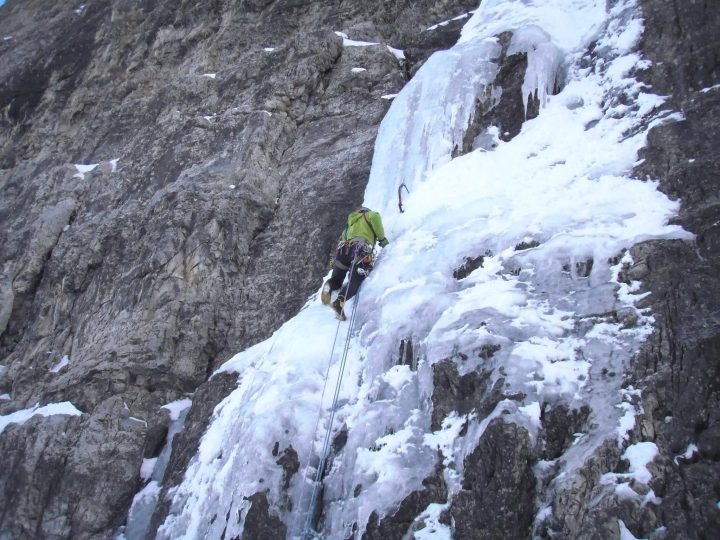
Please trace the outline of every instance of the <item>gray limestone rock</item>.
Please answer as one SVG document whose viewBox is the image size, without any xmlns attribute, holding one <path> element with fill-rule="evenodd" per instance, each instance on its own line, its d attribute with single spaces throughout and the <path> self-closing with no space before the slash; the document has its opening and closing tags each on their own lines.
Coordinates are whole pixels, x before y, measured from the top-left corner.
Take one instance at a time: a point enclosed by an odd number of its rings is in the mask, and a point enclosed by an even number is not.
<svg viewBox="0 0 720 540">
<path fill-rule="evenodd" d="M 277 1 L 222 2 L 105 0 L 79 5 L 39 0 L 9 0 L 0 12 L 0 60 L 0 288 L 0 389 L 13 399 L 0 402 L 0 415 L 38 404 L 70 401 L 86 414 L 68 421 L 63 440 L 54 435 L 56 419 L 32 422 L 0 433 L 5 457 L 26 472 L 19 482 L 4 468 L 0 496 L 0 532 L 22 536 L 33 530 L 58 538 L 108 537 L 122 524 L 139 482 L 141 458 L 158 455 L 168 423 L 160 406 L 196 392 L 184 433 L 177 435 L 165 482 L 173 486 L 194 452 L 212 409 L 234 386 L 226 376 L 197 390 L 220 364 L 239 351 L 267 337 L 312 295 L 325 271 L 325 263 L 347 211 L 360 202 L 369 171 L 376 130 L 390 102 L 381 96 L 398 92 L 409 75 L 435 49 L 450 46 L 459 35 L 459 21 L 426 33 L 426 28 L 477 7 L 470 1 L 341 2 L 330 4 Z M 379 45 L 346 48 L 335 30 Z M 65 465 L 53 470 L 52 490 L 41 481 L 56 461 Z M 398 60 L 386 46 L 409 50 L 406 61 Z M 47 441 L 48 463 L 40 457 L 41 439 Z M 65 356 L 70 361 L 60 371 L 51 371 Z M 252 503 L 262 516 L 262 499 Z"/>
<path fill-rule="evenodd" d="M 513 423 L 506 423 L 501 417 L 490 422 L 475 450 L 466 457 L 464 465 L 465 472 L 461 490 L 452 499 L 447 515 L 452 518 L 454 537 L 466 539 L 529 538 L 535 513 L 535 476 L 532 469 L 535 459 L 529 435 L 525 429 Z"/>
<path fill-rule="evenodd" d="M 491 370 L 479 371 L 472 371 L 460 377 L 457 365 L 449 358 L 433 365 L 433 393 L 431 397 L 433 408 L 431 430 L 439 430 L 443 421 L 450 413 L 454 411 L 461 415 L 466 415 L 475 410 L 480 417 L 484 417 L 494 409 L 498 402 L 504 398 L 502 390 L 505 380 L 501 379 L 493 383 Z"/>
<path fill-rule="evenodd" d="M 448 489 L 443 475 L 442 456 L 440 454 L 438 463 L 432 475 L 424 479 L 422 483 L 423 488 L 409 494 L 400 504 L 398 509 L 393 513 L 380 519 L 377 513 L 373 512 L 370 517 L 365 532 L 362 536 L 363 540 L 382 540 L 392 538 L 403 538 L 415 531 L 424 528 L 425 523 L 415 523 L 416 517 L 432 503 L 444 503 L 448 496 Z"/>
<path fill-rule="evenodd" d="M 243 537 L 248 540 L 283 540 L 286 536 L 286 527 L 279 518 L 272 513 L 265 493 L 259 492 L 249 498 L 251 505 L 245 517 L 245 525 Z"/>
<path fill-rule="evenodd" d="M 0 16 L 0 57 L 0 365 L 0 393 L 10 393 L 11 401 L 0 401 L 0 415 L 44 403 L 71 401 L 84 415 L 40 417 L 7 426 L 0 436 L 0 453 L 7 464 L 0 472 L 0 537 L 109 538 L 123 525 L 129 504 L 140 486 L 141 460 L 159 455 L 169 423 L 160 406 L 194 393 L 184 430 L 175 437 L 150 535 L 168 513 L 165 494 L 180 481 L 216 404 L 235 387 L 236 375 L 209 376 L 231 355 L 267 337 L 316 291 L 345 213 L 360 202 L 369 171 L 376 130 L 390 102 L 381 96 L 396 93 L 432 52 L 455 42 L 464 19 L 427 29 L 477 7 L 477 1 L 421 0 L 316 3 L 276 0 L 228 2 L 98 0 L 81 6 L 44 0 L 8 0 Z M 446 514 L 458 538 L 618 538 L 618 517 L 639 538 L 713 538 L 720 529 L 718 496 L 720 421 L 718 400 L 720 207 L 718 203 L 720 100 L 718 64 L 717 10 L 712 2 L 640 0 L 646 19 L 642 50 L 653 63 L 643 76 L 686 120 L 654 127 L 635 175 L 655 179 L 670 197 L 683 199 L 679 223 L 696 234 L 696 242 L 654 241 L 634 247 L 629 278 L 643 281 L 657 326 L 626 382 L 642 390 L 644 411 L 632 440 L 653 440 L 659 449 L 650 486 L 661 503 L 642 505 L 607 493 L 598 478 L 625 466 L 614 440 L 602 445 L 570 484 L 555 492 L 551 477 L 536 479 L 531 467 L 539 459 L 558 459 L 593 412 L 545 403 L 538 444 L 533 446 L 526 429 L 498 418 L 492 422 L 464 463 L 465 481 Z M 510 139 L 537 110 L 524 111 L 520 89 L 526 58 L 502 54 L 498 73 L 503 91 L 479 105 L 460 153 L 494 144 L 486 128 L 498 125 L 501 139 Z M 451 412 L 485 411 L 505 397 L 486 372 L 460 375 L 454 361 L 437 364 L 432 399 L 434 429 Z M 366 537 L 402 537 L 429 502 L 447 502 L 447 488 L 439 468 L 421 490 L 410 495 L 393 515 L 373 519 Z M 284 538 L 286 530 L 263 492 L 257 492 L 245 520 L 247 538 Z M 532 530 L 538 488 L 553 509 L 553 517 Z M 298 472 L 297 454 L 290 448 L 277 451 L 286 482 Z M 379 45 L 346 48 L 335 30 Z M 399 61 L 385 45 L 405 50 L 406 61 Z M 631 327 L 632 313 L 616 314 Z M 681 458 L 692 443 L 698 451 Z M 496 350 L 479 353 L 487 361 Z"/>
</svg>

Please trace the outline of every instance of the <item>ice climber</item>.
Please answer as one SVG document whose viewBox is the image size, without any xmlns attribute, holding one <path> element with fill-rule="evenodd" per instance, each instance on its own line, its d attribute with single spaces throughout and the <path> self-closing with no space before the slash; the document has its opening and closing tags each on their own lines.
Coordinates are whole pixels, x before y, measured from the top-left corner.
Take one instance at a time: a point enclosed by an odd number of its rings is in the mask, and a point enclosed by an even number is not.
<svg viewBox="0 0 720 540">
<path fill-rule="evenodd" d="M 321 302 L 326 305 L 330 304 L 332 292 L 341 287 L 348 271 L 352 270 L 348 283 L 339 293 L 336 299 L 331 304 L 340 320 L 345 320 L 345 315 L 343 309 L 345 302 L 353 297 L 363 281 L 372 268 L 374 247 L 377 241 L 384 248 L 388 243 L 385 234 L 380 214 L 365 207 L 361 207 L 348 214 L 347 225 L 340 237 L 333 263 L 331 277 L 324 283 L 321 294 Z"/>
</svg>

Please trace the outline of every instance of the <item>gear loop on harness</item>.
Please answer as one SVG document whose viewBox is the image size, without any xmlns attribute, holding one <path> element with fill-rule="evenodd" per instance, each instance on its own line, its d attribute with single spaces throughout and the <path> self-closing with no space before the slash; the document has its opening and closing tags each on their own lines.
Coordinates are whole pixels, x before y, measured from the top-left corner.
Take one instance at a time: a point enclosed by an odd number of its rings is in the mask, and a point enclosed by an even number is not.
<svg viewBox="0 0 720 540">
<path fill-rule="evenodd" d="M 343 252 L 350 256 L 351 261 L 359 267 L 364 269 L 367 273 L 374 265 L 376 253 L 375 248 L 368 243 L 355 241 L 340 241 L 337 246 L 337 253 Z M 334 265 L 344 270 L 350 269 L 338 261 L 337 258 L 332 258 L 331 267 Z"/>
</svg>

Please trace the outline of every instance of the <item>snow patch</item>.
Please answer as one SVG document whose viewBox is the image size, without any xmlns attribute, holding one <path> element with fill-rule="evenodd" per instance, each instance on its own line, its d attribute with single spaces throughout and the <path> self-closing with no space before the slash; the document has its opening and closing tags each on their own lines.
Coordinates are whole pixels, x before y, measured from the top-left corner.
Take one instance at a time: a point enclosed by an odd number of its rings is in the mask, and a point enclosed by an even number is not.
<svg viewBox="0 0 720 540">
<path fill-rule="evenodd" d="M 537 400 L 528 405 L 519 407 L 518 410 L 529 418 L 533 426 L 538 430 L 541 426 L 541 419 L 540 421 L 541 413 L 540 404 Z"/>
<path fill-rule="evenodd" d="M 153 470 L 157 462 L 158 458 L 156 457 L 154 458 L 147 458 L 143 459 L 140 470 L 140 475 L 143 480 L 146 481 L 150 480 L 151 476 L 152 476 Z"/>
<path fill-rule="evenodd" d="M 673 461 L 677 465 L 679 465 L 679 460 L 681 459 L 688 460 L 686 461 L 692 460 L 696 453 L 699 453 L 699 449 L 697 445 L 693 443 L 690 443 L 683 454 L 676 456 Z"/>
<path fill-rule="evenodd" d="M 415 540 L 452 540 L 452 530 L 449 525 L 446 525 L 440 522 L 442 512 L 448 508 L 448 504 L 431 503 L 416 519 L 416 522 L 422 524 L 422 528 L 416 529 L 412 537 Z"/>
<path fill-rule="evenodd" d="M 405 60 L 405 56 L 404 51 L 390 46 L 386 46 L 389 51 L 399 60 Z"/>
<path fill-rule="evenodd" d="M 215 73 L 206 73 L 202 74 L 202 76 L 207 78 L 214 79 L 216 78 L 217 74 Z"/>
<path fill-rule="evenodd" d="M 57 373 L 65 367 L 70 364 L 70 358 L 66 355 L 64 355 L 55 365 L 51 367 L 49 371 L 52 373 Z"/>
<path fill-rule="evenodd" d="M 351 70 L 351 72 L 356 73 L 364 72 L 368 70 L 366 68 L 358 67 L 353 67 Z"/>
<path fill-rule="evenodd" d="M 634 428 L 636 423 L 635 418 L 643 413 L 643 409 L 641 403 L 641 391 L 630 386 L 622 390 L 623 401 L 614 407 L 624 412 L 618 421 L 618 426 L 616 430 L 618 447 L 622 447 L 625 442 L 629 439 L 629 434 Z"/>
<path fill-rule="evenodd" d="M 602 485 L 614 486 L 614 491 L 619 498 L 639 500 L 643 506 L 649 504 L 659 505 L 662 501 L 651 488 L 643 495 L 636 490 L 639 485 L 647 486 L 652 479 L 652 475 L 648 469 L 648 464 L 652 462 L 659 453 L 657 446 L 651 442 L 641 442 L 629 446 L 621 457 L 629 462 L 629 471 L 625 473 L 606 473 L 599 479 Z"/>
<path fill-rule="evenodd" d="M 618 523 L 620 534 L 620 540 L 641 540 L 636 537 L 631 533 L 622 520 L 618 519 Z"/>
<path fill-rule="evenodd" d="M 0 416 L 0 434 L 8 424 L 22 424 L 34 416 L 40 416 L 47 417 L 55 415 L 62 415 L 79 416 L 83 413 L 75 407 L 70 401 L 49 404 L 41 407 L 38 404 L 31 408 L 21 410 L 5 415 Z"/>
<path fill-rule="evenodd" d="M 3 401 L 11 400 L 11 398 L 10 394 L 6 393 L 4 394 L 0 394 L 0 400 L 5 400 Z"/>
<path fill-rule="evenodd" d="M 704 88 L 699 91 L 702 93 L 707 93 L 717 89 L 720 89 L 720 84 L 717 84 L 712 86 Z"/>
<path fill-rule="evenodd" d="M 169 417 L 171 421 L 176 421 L 180 416 L 182 412 L 186 410 L 192 405 L 192 401 L 188 398 L 184 398 L 164 405 L 161 408 L 169 411 Z"/>
<path fill-rule="evenodd" d="M 271 52 L 275 51 L 275 47 L 265 47 L 263 50 L 266 52 Z"/>
<path fill-rule="evenodd" d="M 354 46 L 358 46 L 362 47 L 376 45 L 380 44 L 376 42 L 358 41 L 349 39 L 348 35 L 344 32 L 336 31 L 335 34 L 342 38 L 344 47 Z"/>
<path fill-rule="evenodd" d="M 654 442 L 641 442 L 630 446 L 626 449 L 622 457 L 630 462 L 629 473 L 621 475 L 625 478 L 633 478 L 638 482 L 644 484 L 648 484 L 653 477 L 647 468 L 648 464 L 653 461 L 658 454 L 658 449 Z"/>
<path fill-rule="evenodd" d="M 451 19 L 440 22 L 427 28 L 426 31 L 432 31 L 438 29 L 436 28 L 447 26 L 451 22 L 461 20 L 468 18 L 471 14 L 475 13 L 475 10 L 462 14 Z"/>
<path fill-rule="evenodd" d="M 76 171 L 78 172 L 72 176 L 82 179 L 85 179 L 85 174 L 91 172 L 96 168 L 97 168 L 99 164 L 75 164 Z"/>
</svg>

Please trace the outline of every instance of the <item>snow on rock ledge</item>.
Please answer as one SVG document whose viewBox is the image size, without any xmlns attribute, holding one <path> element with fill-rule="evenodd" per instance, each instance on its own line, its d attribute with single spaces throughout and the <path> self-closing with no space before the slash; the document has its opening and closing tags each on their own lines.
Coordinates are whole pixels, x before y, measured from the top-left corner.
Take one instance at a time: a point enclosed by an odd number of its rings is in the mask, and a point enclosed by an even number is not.
<svg viewBox="0 0 720 540">
<path fill-rule="evenodd" d="M 22 424 L 34 416 L 41 416 L 46 417 L 56 415 L 62 415 L 79 416 L 83 413 L 75 407 L 72 403 L 65 401 L 66 402 L 54 403 L 42 406 L 36 405 L 30 408 L 17 411 L 6 415 L 0 416 L 0 434 L 10 424 Z"/>
</svg>

